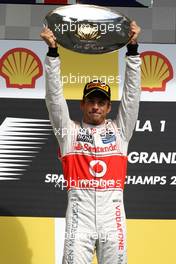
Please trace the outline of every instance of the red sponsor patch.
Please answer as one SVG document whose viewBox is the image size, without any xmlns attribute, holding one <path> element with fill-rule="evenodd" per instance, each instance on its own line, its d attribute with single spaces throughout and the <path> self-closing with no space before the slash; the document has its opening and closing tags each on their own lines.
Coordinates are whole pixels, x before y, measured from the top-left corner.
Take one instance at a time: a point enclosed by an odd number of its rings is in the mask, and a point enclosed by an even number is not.
<svg viewBox="0 0 176 264">
<path fill-rule="evenodd" d="M 86 189 L 112 189 L 117 188 L 124 189 L 124 184 L 126 173 L 127 161 L 127 157 L 123 156 L 114 155 L 103 157 L 99 157 L 91 155 L 92 156 L 81 154 L 71 154 L 62 158 L 63 173 L 67 182 L 67 189 L 73 188 Z"/>
</svg>

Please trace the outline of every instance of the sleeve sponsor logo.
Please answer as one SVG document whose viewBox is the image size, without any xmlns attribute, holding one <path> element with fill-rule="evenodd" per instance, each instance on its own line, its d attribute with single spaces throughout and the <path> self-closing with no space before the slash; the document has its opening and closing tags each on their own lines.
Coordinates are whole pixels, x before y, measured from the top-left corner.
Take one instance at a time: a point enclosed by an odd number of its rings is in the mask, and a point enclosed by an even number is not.
<svg viewBox="0 0 176 264">
<path fill-rule="evenodd" d="M 6 87 L 9 88 L 35 88 L 35 83 L 38 78 L 43 75 L 43 69 L 42 64 L 39 58 L 35 53 L 28 49 L 24 48 L 14 48 L 5 53 L 2 57 L 0 61 L 0 74 L 6 81 Z"/>
<path fill-rule="evenodd" d="M 165 91 L 167 82 L 171 80 L 173 77 L 173 68 L 169 60 L 162 54 L 158 52 L 154 51 L 146 51 L 141 53 L 142 64 L 141 67 L 141 89 L 144 91 L 151 91 L 149 92 L 158 91 Z"/>
</svg>

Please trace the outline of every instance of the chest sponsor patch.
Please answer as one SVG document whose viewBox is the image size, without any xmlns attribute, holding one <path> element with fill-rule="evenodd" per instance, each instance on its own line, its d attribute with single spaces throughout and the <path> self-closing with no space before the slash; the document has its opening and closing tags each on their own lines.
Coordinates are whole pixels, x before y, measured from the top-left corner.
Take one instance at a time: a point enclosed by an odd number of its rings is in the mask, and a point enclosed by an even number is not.
<svg viewBox="0 0 176 264">
<path fill-rule="evenodd" d="M 93 138 L 92 134 L 90 134 L 87 132 L 79 132 L 77 136 L 77 141 L 86 142 L 92 144 L 93 144 Z"/>
<path fill-rule="evenodd" d="M 110 130 L 108 130 L 104 133 L 101 133 L 100 136 L 102 140 L 103 145 L 104 144 L 108 144 L 112 142 L 115 142 L 116 141 L 116 137 L 114 132 Z"/>
</svg>

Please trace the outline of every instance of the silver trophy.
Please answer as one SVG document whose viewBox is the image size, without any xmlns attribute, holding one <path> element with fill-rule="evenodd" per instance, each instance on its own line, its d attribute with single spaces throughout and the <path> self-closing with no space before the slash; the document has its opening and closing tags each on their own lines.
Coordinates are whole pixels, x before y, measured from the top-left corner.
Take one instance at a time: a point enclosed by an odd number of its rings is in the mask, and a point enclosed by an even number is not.
<svg viewBox="0 0 176 264">
<path fill-rule="evenodd" d="M 64 47 L 77 52 L 83 53 L 94 54 L 110 52 L 119 49 L 128 43 L 130 39 L 130 20 L 125 16 L 119 12 L 116 12 L 106 8 L 93 5 L 86 5 L 76 4 L 57 8 L 46 15 L 45 19 L 44 24 L 51 29 L 56 37 L 58 43 Z"/>
</svg>

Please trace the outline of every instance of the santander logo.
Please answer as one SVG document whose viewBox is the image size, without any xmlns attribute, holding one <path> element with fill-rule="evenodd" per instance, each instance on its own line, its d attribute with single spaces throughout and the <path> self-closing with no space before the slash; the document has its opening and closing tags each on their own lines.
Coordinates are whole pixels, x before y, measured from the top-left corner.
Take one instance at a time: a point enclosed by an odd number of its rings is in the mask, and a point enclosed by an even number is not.
<svg viewBox="0 0 176 264">
<path fill-rule="evenodd" d="M 107 166 L 105 162 L 101 160 L 92 160 L 91 162 L 90 160 L 89 166 L 89 170 L 90 174 L 94 177 L 103 177 L 105 174 L 107 170 Z"/>
</svg>

